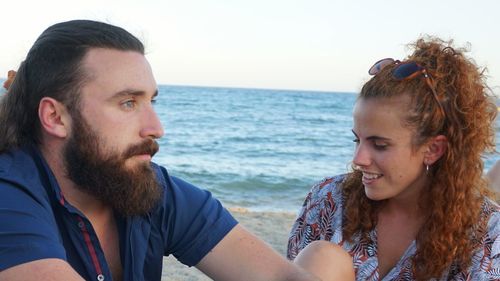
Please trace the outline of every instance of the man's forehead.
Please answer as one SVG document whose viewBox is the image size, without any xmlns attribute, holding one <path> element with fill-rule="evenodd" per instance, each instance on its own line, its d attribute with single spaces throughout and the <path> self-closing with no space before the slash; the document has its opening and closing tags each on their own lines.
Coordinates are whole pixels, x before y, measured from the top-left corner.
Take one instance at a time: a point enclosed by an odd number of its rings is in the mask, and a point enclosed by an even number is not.
<svg viewBox="0 0 500 281">
<path fill-rule="evenodd" d="M 111 49 L 97 48 L 93 48 L 88 51 L 82 62 L 82 68 L 85 77 L 83 87 L 95 90 L 99 89 L 109 93 L 130 92 L 146 92 L 152 95 L 157 91 L 157 86 L 152 73 L 151 67 L 143 54 L 133 51 L 124 51 Z"/>
</svg>

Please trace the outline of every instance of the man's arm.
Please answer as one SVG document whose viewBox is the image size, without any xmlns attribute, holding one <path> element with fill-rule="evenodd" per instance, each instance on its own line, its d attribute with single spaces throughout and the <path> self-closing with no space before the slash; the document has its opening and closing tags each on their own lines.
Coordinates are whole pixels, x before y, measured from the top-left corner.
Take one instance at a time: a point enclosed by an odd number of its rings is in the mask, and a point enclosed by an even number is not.
<svg viewBox="0 0 500 281">
<path fill-rule="evenodd" d="M 0 281 L 71 281 L 85 281 L 66 261 L 59 259 L 41 259 L 12 267 L 0 272 Z"/>
<path fill-rule="evenodd" d="M 264 242 L 238 224 L 195 266 L 214 280 L 223 281 L 237 280 L 242 281 L 294 281 L 319 280 L 299 267 L 288 261 Z"/>
</svg>

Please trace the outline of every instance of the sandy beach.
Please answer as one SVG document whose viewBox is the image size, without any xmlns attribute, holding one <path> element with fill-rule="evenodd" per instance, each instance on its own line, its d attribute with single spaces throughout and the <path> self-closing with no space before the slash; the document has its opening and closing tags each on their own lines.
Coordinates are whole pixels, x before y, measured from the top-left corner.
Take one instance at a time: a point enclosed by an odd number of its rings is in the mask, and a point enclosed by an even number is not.
<svg viewBox="0 0 500 281">
<path fill-rule="evenodd" d="M 263 212 L 250 212 L 245 209 L 237 208 L 231 208 L 230 211 L 240 223 L 243 226 L 272 246 L 276 250 L 282 255 L 285 256 L 288 233 L 295 218 L 295 214 L 291 213 Z M 164 258 L 162 281 L 200 281 L 213 280 L 204 275 L 194 267 L 190 268 L 178 262 L 175 258 L 171 256 Z"/>
</svg>

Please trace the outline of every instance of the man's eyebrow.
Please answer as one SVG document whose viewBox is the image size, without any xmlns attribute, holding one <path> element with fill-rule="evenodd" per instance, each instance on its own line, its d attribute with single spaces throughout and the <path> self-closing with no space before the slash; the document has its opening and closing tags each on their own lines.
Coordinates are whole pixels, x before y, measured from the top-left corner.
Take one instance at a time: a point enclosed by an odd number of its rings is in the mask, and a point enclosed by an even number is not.
<svg viewBox="0 0 500 281">
<path fill-rule="evenodd" d="M 119 98 L 129 96 L 141 96 L 146 95 L 146 92 L 141 90 L 127 89 L 126 90 L 120 91 L 111 96 L 111 99 Z M 157 88 L 152 96 L 154 98 L 158 96 L 158 91 Z"/>
</svg>

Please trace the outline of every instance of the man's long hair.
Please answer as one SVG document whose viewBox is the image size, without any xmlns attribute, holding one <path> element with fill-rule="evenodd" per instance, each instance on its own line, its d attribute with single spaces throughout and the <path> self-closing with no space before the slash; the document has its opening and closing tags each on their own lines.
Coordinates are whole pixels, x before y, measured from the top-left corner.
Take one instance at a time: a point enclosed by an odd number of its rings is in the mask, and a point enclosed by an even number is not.
<svg viewBox="0 0 500 281">
<path fill-rule="evenodd" d="M 133 51 L 144 54 L 144 46 L 140 40 L 122 28 L 105 23 L 87 20 L 74 20 L 56 24 L 46 29 L 37 39 L 18 69 L 16 77 L 7 94 L 0 100 L 0 153 L 12 148 L 28 144 L 39 144 L 41 140 L 41 128 L 38 116 L 38 109 L 41 98 L 51 97 L 65 105 L 70 113 L 78 109 L 79 91 L 91 73 L 85 73 L 80 64 L 90 48 L 103 48 L 127 51 Z"/>
</svg>

